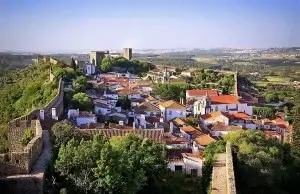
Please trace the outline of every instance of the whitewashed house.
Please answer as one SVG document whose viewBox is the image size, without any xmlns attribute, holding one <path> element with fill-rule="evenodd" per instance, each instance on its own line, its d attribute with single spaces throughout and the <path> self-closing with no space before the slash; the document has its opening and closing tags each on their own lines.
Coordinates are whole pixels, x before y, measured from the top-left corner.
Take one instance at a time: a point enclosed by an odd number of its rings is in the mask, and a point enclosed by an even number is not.
<svg viewBox="0 0 300 194">
<path fill-rule="evenodd" d="M 172 100 L 168 100 L 170 101 L 160 102 L 159 104 L 159 108 L 161 112 L 161 114 L 165 121 L 169 121 L 170 120 L 178 117 L 181 118 L 185 118 L 186 116 L 186 107 L 183 105 L 176 102 Z"/>
<path fill-rule="evenodd" d="M 193 109 L 194 115 L 201 115 L 219 111 L 233 113 L 245 113 L 249 115 L 253 115 L 253 107 L 249 106 L 245 103 L 241 103 L 237 96 L 230 95 L 224 95 L 220 96 L 205 96 L 195 102 L 194 101 Z"/>
<path fill-rule="evenodd" d="M 204 154 L 182 153 L 182 158 L 181 160 L 177 160 L 169 161 L 168 164 L 168 168 L 173 171 L 178 172 L 180 172 L 193 175 L 194 176 L 201 177 L 202 175 L 202 168 L 204 164 L 204 160 L 203 155 Z"/>
<path fill-rule="evenodd" d="M 86 63 L 85 66 L 85 70 L 87 75 L 94 75 L 96 71 L 96 65 L 90 63 Z"/>
<path fill-rule="evenodd" d="M 123 98 L 128 97 L 128 99 L 140 99 L 141 97 L 140 93 L 138 91 L 127 88 L 123 88 L 125 89 L 118 90 L 117 92 L 120 98 Z"/>
<path fill-rule="evenodd" d="M 79 112 L 79 114 L 77 118 L 76 119 L 76 123 L 79 128 L 82 125 L 94 123 L 97 123 L 97 119 L 96 115 L 91 113 L 92 112 L 88 112 L 82 111 L 84 112 Z"/>
</svg>

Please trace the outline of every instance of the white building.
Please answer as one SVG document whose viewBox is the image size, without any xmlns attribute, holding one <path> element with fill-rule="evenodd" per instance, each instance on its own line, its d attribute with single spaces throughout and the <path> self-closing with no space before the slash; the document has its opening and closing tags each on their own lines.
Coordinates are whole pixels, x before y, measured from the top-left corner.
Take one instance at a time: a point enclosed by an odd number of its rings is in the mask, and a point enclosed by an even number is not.
<svg viewBox="0 0 300 194">
<path fill-rule="evenodd" d="M 140 93 L 138 91 L 127 88 L 123 88 L 125 89 L 122 89 L 118 91 L 117 92 L 120 98 L 121 97 L 128 97 L 128 99 L 132 99 L 132 98 L 136 99 L 140 99 L 141 97 Z"/>
<path fill-rule="evenodd" d="M 137 106 L 134 110 L 135 114 L 145 114 L 147 116 L 155 116 L 159 115 L 160 117 L 161 113 L 160 109 L 149 102 L 145 102 Z"/>
<path fill-rule="evenodd" d="M 93 114 L 89 112 L 80 112 L 77 118 L 76 117 L 76 122 L 77 126 L 79 126 L 93 123 L 97 123 L 97 119 L 96 115 Z"/>
<path fill-rule="evenodd" d="M 202 169 L 204 162 L 203 154 L 184 153 L 182 153 L 182 160 L 177 160 L 169 161 L 168 166 L 169 169 L 176 172 L 180 172 L 189 174 L 200 177 L 202 176 Z"/>
<path fill-rule="evenodd" d="M 245 113 L 249 115 L 253 115 L 253 107 L 249 106 L 245 103 L 241 103 L 238 98 L 238 97 L 231 95 L 223 95 L 219 96 L 205 96 L 193 103 L 193 111 L 194 115 L 201 115 L 219 111 L 233 113 Z"/>
<path fill-rule="evenodd" d="M 86 63 L 85 66 L 85 70 L 87 75 L 94 75 L 96 71 L 96 66 L 95 65 L 90 63 Z"/>
<path fill-rule="evenodd" d="M 165 121 L 169 121 L 170 120 L 178 117 L 181 118 L 185 118 L 186 116 L 186 110 L 185 106 L 176 102 L 172 100 L 168 100 L 170 101 L 160 102 L 159 105 L 159 109 L 161 110 L 161 114 Z"/>
</svg>

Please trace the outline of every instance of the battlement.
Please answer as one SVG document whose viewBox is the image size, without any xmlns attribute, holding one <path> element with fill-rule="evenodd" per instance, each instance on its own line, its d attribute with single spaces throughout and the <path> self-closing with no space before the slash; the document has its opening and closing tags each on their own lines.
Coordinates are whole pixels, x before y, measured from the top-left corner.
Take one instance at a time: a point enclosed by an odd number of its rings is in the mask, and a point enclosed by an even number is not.
<svg viewBox="0 0 300 194">
<path fill-rule="evenodd" d="M 15 149 L 15 150 L 5 154 L 1 154 L 0 157 L 0 174 L 1 176 L 5 175 L 20 174 L 24 174 L 29 173 L 34 163 L 40 154 L 42 150 L 43 146 L 43 141 L 42 137 L 43 131 L 39 120 L 32 120 L 30 126 L 29 126 L 27 121 L 26 120 L 22 120 L 21 122 L 20 120 L 20 126 L 14 129 L 15 133 L 10 133 L 10 134 L 13 138 L 13 140 L 17 140 L 16 136 L 20 136 L 19 133 L 20 133 L 24 134 L 20 131 L 23 131 L 24 127 L 30 127 L 33 132 L 34 132 L 35 136 L 28 144 L 24 149 L 21 145 L 20 146 L 11 147 Z M 20 145 L 20 141 L 16 143 Z"/>
</svg>

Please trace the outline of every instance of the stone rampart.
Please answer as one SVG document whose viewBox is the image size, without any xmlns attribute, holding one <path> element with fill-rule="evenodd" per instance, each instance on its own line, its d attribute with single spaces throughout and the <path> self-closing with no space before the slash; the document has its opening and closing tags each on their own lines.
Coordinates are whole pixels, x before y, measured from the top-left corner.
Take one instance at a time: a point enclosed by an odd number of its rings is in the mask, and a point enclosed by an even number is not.
<svg viewBox="0 0 300 194">
<path fill-rule="evenodd" d="M 26 174 L 30 173 L 32 167 L 37 159 L 41 153 L 43 148 L 43 132 L 40 119 L 40 109 L 32 111 L 26 115 L 20 117 L 13 120 L 8 123 L 8 131 L 9 153 L 0 156 L 0 176 L 18 174 Z M 44 112 L 44 120 L 52 119 L 52 108 L 56 108 L 56 117 L 62 116 L 63 112 L 63 98 L 64 82 L 60 79 L 57 95 L 43 108 Z M 21 141 L 25 131 L 29 127 L 35 135 L 35 136 L 28 144 L 25 148 L 22 146 Z"/>
<path fill-rule="evenodd" d="M 233 161 L 232 152 L 232 148 L 230 142 L 227 142 L 226 147 L 226 152 L 224 153 L 217 154 L 215 160 L 214 160 L 212 176 L 211 189 L 211 193 L 214 194 L 224 194 L 222 193 L 231 194 L 236 194 L 235 178 L 234 171 Z"/>
<path fill-rule="evenodd" d="M 18 118 L 14 119 L 8 123 L 8 130 L 9 150 L 10 152 L 17 151 L 23 151 L 23 147 L 20 142 L 22 137 L 24 133 L 27 128 L 31 128 L 30 121 L 32 120 L 39 119 L 40 115 L 40 109 L 38 109 L 32 111 L 26 115 L 22 116 Z M 50 118 L 51 118 L 52 112 L 52 108 L 56 108 L 56 114 L 59 118 L 63 113 L 63 95 L 64 83 L 61 79 L 59 82 L 58 92 L 56 96 L 43 108 L 45 116 L 45 119 Z M 35 133 L 35 130 L 32 131 Z"/>
<path fill-rule="evenodd" d="M 233 160 L 232 151 L 232 147 L 230 142 L 227 142 L 226 147 L 226 174 L 227 190 L 227 194 L 236 194 L 235 178 L 234 171 Z"/>
<path fill-rule="evenodd" d="M 23 150 L 12 151 L 6 154 L 5 154 L 1 157 L 0 172 L 0 176 L 15 174 L 24 174 L 29 173 L 36 160 L 40 154 L 42 150 L 43 146 L 43 141 L 42 137 L 43 131 L 39 120 L 32 120 L 31 123 L 31 129 L 34 130 L 35 136 L 28 144 Z"/>
</svg>

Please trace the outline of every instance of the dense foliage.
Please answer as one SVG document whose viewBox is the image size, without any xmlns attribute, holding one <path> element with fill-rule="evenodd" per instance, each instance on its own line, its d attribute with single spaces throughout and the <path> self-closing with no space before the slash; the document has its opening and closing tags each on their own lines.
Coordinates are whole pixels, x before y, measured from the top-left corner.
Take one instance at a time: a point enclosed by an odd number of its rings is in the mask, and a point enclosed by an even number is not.
<svg viewBox="0 0 300 194">
<path fill-rule="evenodd" d="M 292 150 L 295 155 L 299 157 L 300 157 L 300 108 L 297 108 L 295 112 L 294 119 L 293 118 L 293 123 L 292 140 Z"/>
<path fill-rule="evenodd" d="M 185 97 L 181 95 L 184 94 L 185 94 L 186 90 L 191 89 L 192 89 L 192 86 L 188 84 L 182 84 L 178 85 L 172 84 L 156 84 L 153 91 L 154 94 L 159 96 L 164 99 L 170 100 L 174 100 L 179 101 L 180 97 Z"/>
<path fill-rule="evenodd" d="M 111 70 L 114 67 L 123 68 L 132 72 L 137 73 L 146 72 L 150 69 L 153 69 L 154 67 L 151 63 L 147 62 L 142 62 L 138 60 L 130 60 L 130 61 L 122 57 L 120 58 L 111 58 L 105 57 L 101 62 L 100 68 L 103 72 L 107 72 Z"/>
<path fill-rule="evenodd" d="M 255 106 L 254 108 L 253 106 L 253 113 L 256 115 L 261 116 L 265 118 L 270 118 L 270 119 L 275 117 L 275 109 L 272 107 L 259 107 Z"/>
<path fill-rule="evenodd" d="M 80 110 L 81 111 L 91 111 L 92 109 L 92 104 L 91 100 L 87 94 L 85 93 L 78 93 L 74 94 L 72 99 L 72 103 L 74 107 L 75 108 Z"/>
<path fill-rule="evenodd" d="M 4 76 L 0 78 L 3 84 L 0 90 L 0 147 L 2 150 L 7 148 L 6 138 L 7 122 L 14 118 L 19 117 L 29 112 L 34 109 L 42 107 L 48 103 L 57 93 L 58 81 L 50 82 L 49 78 L 50 66 L 52 66 L 48 63 L 38 63 L 40 64 L 31 65 L 24 69 L 18 70 L 13 71 L 8 73 Z M 60 69 L 59 66 L 52 67 L 55 69 Z"/>
<path fill-rule="evenodd" d="M 139 193 L 147 194 L 156 193 L 161 194 L 165 193 L 174 194 L 180 194 L 185 193 L 190 194 L 197 193 L 201 193 L 200 179 L 187 175 L 168 171 L 165 155 L 165 149 L 163 145 L 146 138 L 142 138 L 133 134 L 128 134 L 122 137 L 114 137 L 106 141 L 102 135 L 90 136 L 79 130 L 66 121 L 62 121 L 52 126 L 53 151 L 52 160 L 54 165 L 49 165 L 47 169 L 45 185 L 45 193 L 67 193 Z"/>
</svg>

